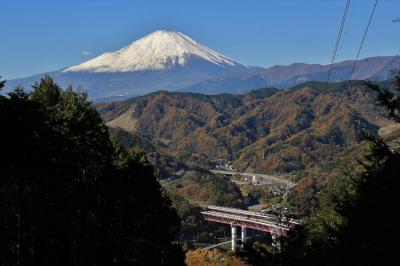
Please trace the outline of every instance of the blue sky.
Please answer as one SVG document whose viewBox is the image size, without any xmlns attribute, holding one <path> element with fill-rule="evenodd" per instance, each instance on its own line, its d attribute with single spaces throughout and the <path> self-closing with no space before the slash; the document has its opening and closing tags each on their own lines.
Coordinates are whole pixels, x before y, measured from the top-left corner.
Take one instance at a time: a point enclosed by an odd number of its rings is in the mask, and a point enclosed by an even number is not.
<svg viewBox="0 0 400 266">
<path fill-rule="evenodd" d="M 0 74 L 3 78 L 10 79 L 59 69 L 77 64 L 92 58 L 106 51 L 113 51 L 157 29 L 167 29 L 179 31 L 218 51 L 243 63 L 267 67 L 278 64 L 289 64 L 295 62 L 318 63 L 329 63 L 346 0 L 241 0 L 216 0 L 186 1 L 164 0 L 160 1 L 86 0 L 51 1 L 45 0 L 26 1 L 12 0 L 0 0 Z M 400 4 L 398 0 L 380 0 L 360 58 L 378 55 L 391 55 L 400 54 L 400 23 L 392 23 L 393 18 L 400 17 Z M 338 60 L 354 58 L 375 0 L 352 0 L 349 15 L 350 20 L 343 44 L 338 54 Z"/>
</svg>

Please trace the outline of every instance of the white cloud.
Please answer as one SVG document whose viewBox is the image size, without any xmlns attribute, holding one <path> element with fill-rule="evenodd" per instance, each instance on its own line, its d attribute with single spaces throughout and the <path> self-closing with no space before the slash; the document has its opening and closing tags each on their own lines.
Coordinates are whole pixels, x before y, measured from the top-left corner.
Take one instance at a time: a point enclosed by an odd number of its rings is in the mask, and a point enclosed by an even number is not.
<svg viewBox="0 0 400 266">
<path fill-rule="evenodd" d="M 91 55 L 91 52 L 89 51 L 83 50 L 82 52 L 81 50 L 81 54 L 84 56 L 88 56 Z"/>
</svg>

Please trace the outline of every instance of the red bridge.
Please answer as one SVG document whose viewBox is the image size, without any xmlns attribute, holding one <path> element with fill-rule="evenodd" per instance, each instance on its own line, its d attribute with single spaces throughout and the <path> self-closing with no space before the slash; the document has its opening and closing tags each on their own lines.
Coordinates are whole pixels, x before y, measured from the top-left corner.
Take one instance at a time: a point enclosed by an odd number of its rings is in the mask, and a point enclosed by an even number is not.
<svg viewBox="0 0 400 266">
<path fill-rule="evenodd" d="M 299 224 L 299 222 L 295 220 L 271 215 L 267 215 L 255 212 L 232 208 L 213 206 L 208 206 L 208 210 L 203 212 L 202 213 L 205 219 L 205 220 L 219 223 L 230 224 L 232 229 L 232 250 L 235 250 L 236 242 L 237 226 L 241 226 L 241 239 L 244 244 L 247 238 L 247 233 L 246 229 L 249 228 L 270 233 L 272 236 L 273 242 L 279 249 L 279 245 L 274 241 L 281 236 L 284 235 L 295 226 Z"/>
</svg>

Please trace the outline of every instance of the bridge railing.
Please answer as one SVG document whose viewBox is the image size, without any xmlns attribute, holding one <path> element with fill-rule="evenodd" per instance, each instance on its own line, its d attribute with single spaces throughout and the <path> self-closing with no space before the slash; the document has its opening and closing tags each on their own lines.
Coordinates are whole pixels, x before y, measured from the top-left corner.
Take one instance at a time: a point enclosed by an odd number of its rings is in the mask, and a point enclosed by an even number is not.
<svg viewBox="0 0 400 266">
<path fill-rule="evenodd" d="M 263 214 L 255 212 L 244 210 L 226 207 L 224 207 L 211 205 L 207 207 L 210 209 L 210 210 L 228 214 L 232 214 L 248 218 L 253 218 L 277 223 L 278 222 L 284 224 L 288 226 L 294 226 L 299 224 L 299 222 L 298 221 L 293 219 L 289 219 L 285 217 L 280 217 L 273 215 Z"/>
<path fill-rule="evenodd" d="M 262 231 L 276 234 L 285 235 L 291 228 L 290 226 L 272 221 L 262 220 L 246 217 L 230 214 L 221 213 L 212 211 L 205 212 L 201 212 L 206 220 L 221 223 L 250 228 Z"/>
<path fill-rule="evenodd" d="M 280 249 L 280 236 L 287 235 L 288 231 L 298 224 L 298 221 L 277 217 L 270 215 L 266 215 L 259 213 L 243 210 L 217 206 L 209 206 L 207 211 L 202 212 L 202 214 L 206 220 L 214 222 L 227 224 L 231 225 L 232 235 L 232 250 L 235 250 L 236 244 L 237 226 L 241 226 L 241 232 L 242 242 L 245 243 L 247 238 L 247 228 L 251 228 L 257 230 L 271 233 L 273 245 Z"/>
</svg>

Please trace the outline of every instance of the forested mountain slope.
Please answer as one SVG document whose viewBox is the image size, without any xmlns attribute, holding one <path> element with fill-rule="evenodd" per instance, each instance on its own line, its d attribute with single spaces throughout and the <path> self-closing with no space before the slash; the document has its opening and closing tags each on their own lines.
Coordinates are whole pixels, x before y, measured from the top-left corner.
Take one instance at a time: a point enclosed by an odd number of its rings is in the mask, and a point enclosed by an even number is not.
<svg viewBox="0 0 400 266">
<path fill-rule="evenodd" d="M 221 157 L 232 161 L 235 167 L 245 171 L 264 172 L 274 171 L 283 172 L 292 172 L 301 171 L 321 160 L 329 158 L 351 146 L 357 144 L 359 139 L 369 133 L 376 134 L 380 127 L 388 125 L 388 121 L 374 104 L 373 95 L 360 81 L 349 82 L 344 88 L 344 83 L 327 84 L 318 82 L 305 83 L 284 91 L 268 88 L 254 91 L 244 95 L 221 94 L 217 95 L 208 95 L 162 91 L 120 102 L 98 104 L 97 107 L 109 127 L 124 129 L 140 138 L 146 136 L 158 153 L 174 157 L 178 161 L 191 165 L 212 168 L 216 160 Z"/>
</svg>

